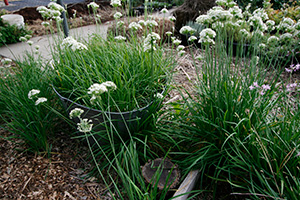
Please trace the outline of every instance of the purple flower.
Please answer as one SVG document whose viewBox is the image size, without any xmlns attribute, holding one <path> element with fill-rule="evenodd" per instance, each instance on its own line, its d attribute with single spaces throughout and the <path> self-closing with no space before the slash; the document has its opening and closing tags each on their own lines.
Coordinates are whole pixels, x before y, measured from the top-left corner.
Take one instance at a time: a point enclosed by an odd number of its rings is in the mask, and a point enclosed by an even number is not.
<svg viewBox="0 0 300 200">
<path fill-rule="evenodd" d="M 263 90 L 261 92 L 260 90 L 260 95 L 264 95 L 265 94 Z"/>
<path fill-rule="evenodd" d="M 288 68 L 285 68 L 285 71 L 289 73 L 292 73 L 294 71 Z"/>
<path fill-rule="evenodd" d="M 255 87 L 251 85 L 249 88 L 251 90 L 255 89 Z"/>
<path fill-rule="evenodd" d="M 295 65 L 294 71 L 296 71 L 300 69 L 300 64 L 299 63 Z"/>
<path fill-rule="evenodd" d="M 269 85 L 267 85 L 263 84 L 262 86 L 263 90 L 270 90 L 271 89 Z"/>
<path fill-rule="evenodd" d="M 256 87 L 260 87 L 257 82 L 253 82 L 253 86 Z"/>
</svg>

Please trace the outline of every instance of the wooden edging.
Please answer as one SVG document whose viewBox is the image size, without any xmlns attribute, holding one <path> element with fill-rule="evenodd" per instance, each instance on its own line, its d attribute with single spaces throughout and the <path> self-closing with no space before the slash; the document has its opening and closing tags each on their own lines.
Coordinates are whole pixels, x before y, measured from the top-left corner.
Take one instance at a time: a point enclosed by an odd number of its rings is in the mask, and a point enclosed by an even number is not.
<svg viewBox="0 0 300 200">
<path fill-rule="evenodd" d="M 186 200 L 188 198 L 189 194 L 184 194 L 190 192 L 194 187 L 196 183 L 199 176 L 199 170 L 195 170 L 190 172 L 189 173 L 177 190 L 175 194 L 173 196 L 172 200 Z"/>
</svg>

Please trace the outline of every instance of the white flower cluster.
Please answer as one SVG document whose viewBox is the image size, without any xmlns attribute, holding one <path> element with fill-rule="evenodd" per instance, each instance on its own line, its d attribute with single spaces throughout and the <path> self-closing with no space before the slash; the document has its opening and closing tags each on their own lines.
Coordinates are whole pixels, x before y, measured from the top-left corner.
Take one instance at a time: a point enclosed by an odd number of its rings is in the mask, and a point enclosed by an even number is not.
<svg viewBox="0 0 300 200">
<path fill-rule="evenodd" d="M 6 66 L 4 67 L 9 67 L 12 61 L 10 58 L 3 58 L 1 61 L 2 65 Z"/>
<path fill-rule="evenodd" d="M 88 50 L 87 46 L 77 41 L 71 36 L 70 36 L 66 38 L 65 38 L 62 43 L 61 45 L 66 48 L 66 47 L 70 48 L 74 51 L 79 50 Z"/>
<path fill-rule="evenodd" d="M 145 52 L 149 50 L 156 50 L 155 46 L 156 42 L 156 41 L 161 39 L 159 35 L 159 34 L 152 32 L 148 34 L 144 41 L 144 46 L 143 44 L 144 52 Z"/>
<path fill-rule="evenodd" d="M 111 4 L 114 8 L 115 7 L 121 6 L 121 0 L 111 0 L 110 6 Z"/>
<path fill-rule="evenodd" d="M 140 29 L 143 29 L 141 25 L 140 24 L 135 22 L 131 22 L 128 27 L 130 29 L 134 31 L 136 31 Z"/>
<path fill-rule="evenodd" d="M 154 20 L 148 19 L 150 20 L 145 21 L 145 25 L 151 28 L 151 27 L 158 26 L 158 23 Z"/>
<path fill-rule="evenodd" d="M 87 6 L 89 9 L 91 7 L 93 11 L 96 11 L 99 7 L 99 5 L 97 3 L 93 2 L 89 3 Z"/>
<path fill-rule="evenodd" d="M 119 35 L 120 36 L 115 36 L 114 39 L 119 42 L 125 41 L 127 39 L 123 36 Z"/>
<path fill-rule="evenodd" d="M 288 18 L 283 18 L 283 21 L 282 19 L 277 27 L 279 30 L 291 32 L 293 31 L 295 23 L 294 22 L 292 19 L 287 17 Z"/>
<path fill-rule="evenodd" d="M 117 86 L 111 81 L 107 81 L 102 83 L 101 84 L 97 83 L 92 84 L 88 89 L 88 94 L 92 95 L 90 101 L 93 105 L 94 101 L 98 98 L 101 98 L 100 95 L 111 90 L 116 90 L 117 88 Z"/>
<path fill-rule="evenodd" d="M 116 12 L 113 16 L 115 20 L 116 18 L 116 20 L 121 18 L 123 16 L 122 13 L 118 12 Z"/>
<path fill-rule="evenodd" d="M 37 97 L 37 96 L 40 92 L 40 90 L 34 89 L 33 89 L 29 91 L 28 94 L 28 99 L 32 99 L 36 97 Z M 39 104 L 47 101 L 47 98 L 43 97 L 38 97 L 36 101 L 35 100 L 35 105 L 39 105 Z"/>
<path fill-rule="evenodd" d="M 182 34 L 189 35 L 187 34 L 191 35 L 196 32 L 196 30 L 189 26 L 183 26 L 180 30 L 179 32 Z"/>
<path fill-rule="evenodd" d="M 62 20 L 60 16 L 62 15 L 60 14 L 66 10 L 60 5 L 54 2 L 50 2 L 48 5 L 48 8 L 44 6 L 41 6 L 37 7 L 37 11 L 41 14 L 43 18 L 48 19 L 52 18 L 53 19 L 59 22 Z"/>
<path fill-rule="evenodd" d="M 84 112 L 84 110 L 80 108 L 74 108 L 69 114 L 70 119 L 77 118 L 79 118 L 80 122 L 76 124 L 78 125 L 77 130 L 80 132 L 86 133 L 92 131 L 93 123 L 92 125 L 92 120 L 86 118 L 84 119 L 81 118 L 81 116 Z"/>
<path fill-rule="evenodd" d="M 212 44 L 212 45 L 216 43 L 214 42 L 213 38 L 215 38 L 216 34 L 217 33 L 213 30 L 209 28 L 205 28 L 207 29 L 203 29 L 200 33 L 200 38 L 198 42 L 200 43 L 207 44 Z"/>
</svg>

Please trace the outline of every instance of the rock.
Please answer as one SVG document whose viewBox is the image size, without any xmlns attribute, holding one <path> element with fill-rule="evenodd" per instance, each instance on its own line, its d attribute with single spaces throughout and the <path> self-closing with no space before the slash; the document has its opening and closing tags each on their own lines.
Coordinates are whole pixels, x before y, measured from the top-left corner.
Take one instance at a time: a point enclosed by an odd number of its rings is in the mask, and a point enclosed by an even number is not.
<svg viewBox="0 0 300 200">
<path fill-rule="evenodd" d="M 15 25 L 19 28 L 23 28 L 25 24 L 24 23 L 24 19 L 22 15 L 14 14 L 5 14 L 7 15 L 2 15 L 1 17 L 3 21 L 4 22 L 8 23 L 10 25 Z"/>
<path fill-rule="evenodd" d="M 158 158 L 152 161 L 151 160 L 143 166 L 142 167 L 142 174 L 145 179 L 147 183 L 149 183 L 153 185 L 157 185 L 158 189 L 162 190 L 169 187 L 170 189 L 175 188 L 175 186 L 179 183 L 180 173 L 179 169 L 178 169 L 177 165 L 173 164 L 170 160 L 161 158 Z M 155 179 L 159 177 L 159 180 Z"/>
</svg>

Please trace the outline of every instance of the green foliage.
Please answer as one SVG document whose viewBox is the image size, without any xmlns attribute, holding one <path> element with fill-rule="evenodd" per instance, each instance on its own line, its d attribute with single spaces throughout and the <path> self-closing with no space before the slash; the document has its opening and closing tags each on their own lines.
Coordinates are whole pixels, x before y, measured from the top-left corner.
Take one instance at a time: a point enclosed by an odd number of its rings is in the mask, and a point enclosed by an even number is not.
<svg viewBox="0 0 300 200">
<path fill-rule="evenodd" d="M 27 30 L 23 26 L 22 28 L 18 28 L 16 25 L 12 25 L 12 26 L 7 23 L 4 23 L 1 17 L 0 20 L 0 46 L 1 46 L 5 44 L 9 44 L 19 42 L 19 38 L 28 34 L 31 34 L 31 32 Z"/>
<path fill-rule="evenodd" d="M 0 80 L 0 97 L 2 104 L 1 117 L 6 123 L 5 128 L 14 134 L 14 137 L 21 139 L 25 144 L 28 150 L 36 152 L 41 151 L 48 151 L 50 146 L 48 139 L 53 136 L 58 124 L 57 115 L 50 111 L 49 107 L 57 107 L 57 99 L 52 90 L 49 84 L 49 70 L 42 71 L 40 67 L 41 66 L 32 56 L 23 57 L 24 61 L 18 61 L 16 69 L 12 69 L 2 76 Z M 33 89 L 37 89 L 41 91 L 38 96 L 48 98 L 47 102 L 42 103 L 35 105 L 36 99 L 28 99 L 28 92 Z"/>
<path fill-rule="evenodd" d="M 285 7 L 286 4 L 288 6 L 286 7 L 293 5 L 298 5 L 300 4 L 299 0 L 293 0 L 295 1 L 287 0 L 267 0 L 267 1 L 271 3 L 273 8 L 276 10 L 279 10 Z M 239 6 L 240 7 L 244 10 L 246 6 L 250 3 L 251 3 L 251 9 L 252 11 L 258 8 L 259 8 L 263 7 L 263 3 L 265 0 L 236 0 Z"/>
</svg>

